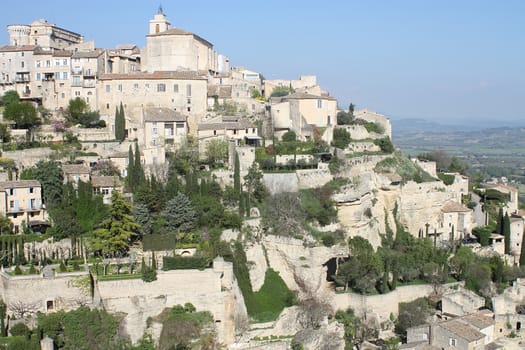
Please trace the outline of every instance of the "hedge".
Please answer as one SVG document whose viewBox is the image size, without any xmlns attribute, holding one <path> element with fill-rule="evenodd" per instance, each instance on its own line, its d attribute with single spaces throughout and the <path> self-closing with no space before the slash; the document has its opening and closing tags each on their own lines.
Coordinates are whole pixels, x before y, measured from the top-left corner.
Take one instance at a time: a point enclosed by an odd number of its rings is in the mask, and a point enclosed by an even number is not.
<svg viewBox="0 0 525 350">
<path fill-rule="evenodd" d="M 210 266 L 211 262 L 210 258 L 204 257 L 184 257 L 176 256 L 174 257 L 163 257 L 163 270 L 191 269 L 198 269 L 202 270 Z"/>
<path fill-rule="evenodd" d="M 159 251 L 170 250 L 174 249 L 177 242 L 176 234 L 154 234 L 150 235 L 144 235 L 142 239 L 143 249 L 145 251 Z"/>
</svg>

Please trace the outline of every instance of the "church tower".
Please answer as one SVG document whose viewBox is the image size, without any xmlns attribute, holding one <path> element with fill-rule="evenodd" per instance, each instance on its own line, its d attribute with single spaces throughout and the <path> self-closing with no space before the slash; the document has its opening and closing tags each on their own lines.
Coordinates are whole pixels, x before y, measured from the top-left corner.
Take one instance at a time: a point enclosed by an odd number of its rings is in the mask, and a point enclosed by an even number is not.
<svg viewBox="0 0 525 350">
<path fill-rule="evenodd" d="M 155 14 L 153 19 L 149 21 L 149 34 L 157 34 L 166 31 L 170 29 L 170 23 L 167 18 L 165 14 L 163 12 L 162 6 L 159 6 L 159 9 L 157 14 Z"/>
</svg>

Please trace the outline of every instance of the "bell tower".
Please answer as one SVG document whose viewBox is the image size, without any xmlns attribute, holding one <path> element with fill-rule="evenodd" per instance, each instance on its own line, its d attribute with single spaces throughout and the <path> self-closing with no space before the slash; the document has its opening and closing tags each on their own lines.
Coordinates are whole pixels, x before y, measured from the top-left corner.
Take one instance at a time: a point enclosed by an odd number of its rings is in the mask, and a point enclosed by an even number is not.
<svg viewBox="0 0 525 350">
<path fill-rule="evenodd" d="M 150 35 L 160 33 L 166 31 L 170 29 L 170 23 L 167 18 L 165 14 L 163 13 L 163 9 L 160 5 L 157 14 L 155 14 L 153 19 L 149 21 L 149 33 Z"/>
</svg>

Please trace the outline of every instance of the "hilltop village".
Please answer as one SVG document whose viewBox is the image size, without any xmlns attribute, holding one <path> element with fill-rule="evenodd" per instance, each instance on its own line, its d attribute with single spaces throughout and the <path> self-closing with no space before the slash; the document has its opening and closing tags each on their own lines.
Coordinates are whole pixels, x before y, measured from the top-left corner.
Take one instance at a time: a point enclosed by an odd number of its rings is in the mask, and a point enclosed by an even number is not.
<svg viewBox="0 0 525 350">
<path fill-rule="evenodd" d="M 472 183 L 458 160 L 434 153 L 411 159 L 393 146 L 390 118 L 368 109 L 340 108 L 337 100 L 319 85 L 315 76 L 273 80 L 247 68 L 231 66 L 228 56 L 215 52 L 213 44 L 198 35 L 171 25 L 161 8 L 150 21 L 144 49 L 130 43 L 106 50 L 78 34 L 41 19 L 27 25 L 8 25 L 10 43 L 0 47 L 1 142 L 0 175 L 0 346 L 7 349 L 499 349 L 523 348 L 520 331 L 525 320 L 525 293 L 523 239 L 525 212 L 519 209 L 518 191 L 504 182 Z"/>
</svg>

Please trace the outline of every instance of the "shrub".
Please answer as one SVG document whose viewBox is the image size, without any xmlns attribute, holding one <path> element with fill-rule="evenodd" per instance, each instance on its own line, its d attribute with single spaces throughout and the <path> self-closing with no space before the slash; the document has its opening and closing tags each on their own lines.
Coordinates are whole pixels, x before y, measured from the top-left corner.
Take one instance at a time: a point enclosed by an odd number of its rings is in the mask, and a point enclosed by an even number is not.
<svg viewBox="0 0 525 350">
<path fill-rule="evenodd" d="M 12 336 L 22 336 L 28 338 L 28 340 L 32 333 L 31 331 L 26 324 L 22 323 L 18 323 L 11 327 L 9 331 Z"/>
<path fill-rule="evenodd" d="M 390 154 L 394 152 L 395 149 L 389 137 L 384 137 L 386 138 L 376 139 L 374 140 L 374 144 L 375 144 L 380 147 L 381 151 L 384 153 Z"/>
<path fill-rule="evenodd" d="M 335 239 L 333 235 L 329 234 L 324 234 L 321 239 L 322 242 L 324 246 L 329 247 L 333 246 L 335 243 Z"/>
<path fill-rule="evenodd" d="M 351 141 L 351 136 L 346 129 L 340 128 L 335 128 L 333 132 L 333 138 L 332 145 L 336 147 L 341 149 L 345 149 L 349 144 Z"/>
<path fill-rule="evenodd" d="M 445 185 L 449 186 L 453 184 L 455 179 L 455 176 L 450 174 L 440 173 L 438 173 L 438 177 Z"/>
<path fill-rule="evenodd" d="M 384 129 L 380 124 L 373 122 L 368 122 L 364 124 L 364 126 L 368 132 L 373 132 L 378 134 L 382 134 L 384 133 Z"/>
<path fill-rule="evenodd" d="M 16 266 L 14 270 L 14 274 L 17 275 L 22 275 L 23 273 L 23 272 L 19 265 L 16 265 Z"/>
</svg>

